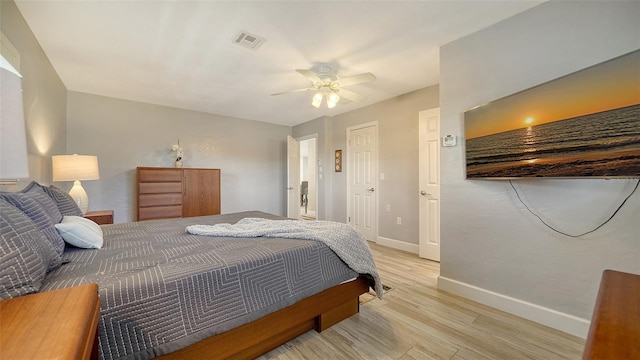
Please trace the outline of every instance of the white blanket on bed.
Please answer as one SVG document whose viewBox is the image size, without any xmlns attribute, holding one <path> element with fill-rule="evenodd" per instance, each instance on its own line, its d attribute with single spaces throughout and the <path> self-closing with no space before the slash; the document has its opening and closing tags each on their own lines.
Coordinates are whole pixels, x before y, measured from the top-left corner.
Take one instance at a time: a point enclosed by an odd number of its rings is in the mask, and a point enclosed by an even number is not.
<svg viewBox="0 0 640 360">
<path fill-rule="evenodd" d="M 328 221 L 278 220 L 272 220 L 260 218 L 243 218 L 235 224 L 195 225 L 187 226 L 186 231 L 190 234 L 220 237 L 261 237 L 314 240 L 322 242 L 332 250 L 351 268 L 358 273 L 368 275 L 374 280 L 374 289 L 379 298 L 382 298 L 383 288 L 375 263 L 366 240 L 358 230 L 347 224 Z"/>
</svg>

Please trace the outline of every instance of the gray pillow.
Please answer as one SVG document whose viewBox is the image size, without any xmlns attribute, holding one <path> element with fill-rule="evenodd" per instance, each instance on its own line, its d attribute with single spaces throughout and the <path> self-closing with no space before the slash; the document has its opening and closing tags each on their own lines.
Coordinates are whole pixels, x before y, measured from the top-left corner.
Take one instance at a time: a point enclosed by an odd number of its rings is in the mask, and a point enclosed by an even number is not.
<svg viewBox="0 0 640 360">
<path fill-rule="evenodd" d="M 60 266 L 61 260 L 60 256 L 30 218 L 18 209 L 5 201 L 0 199 L 0 299 L 7 299 L 39 291 L 46 274 L 47 270 L 52 270 Z"/>
<path fill-rule="evenodd" d="M 44 191 L 56 204 L 59 210 L 63 216 L 78 216 L 82 217 L 83 213 L 78 206 L 71 196 L 66 192 L 59 188 L 52 185 L 47 187 L 40 185 Z"/>
<path fill-rule="evenodd" d="M 44 234 L 51 243 L 58 254 L 62 255 L 65 245 L 64 241 L 55 229 L 54 225 L 62 220 L 62 215 L 54 201 L 48 196 L 36 182 L 31 182 L 26 188 L 19 192 L 14 193 L 4 192 L 0 193 L 0 199 L 3 199 L 20 210 L 29 217 Z"/>
</svg>

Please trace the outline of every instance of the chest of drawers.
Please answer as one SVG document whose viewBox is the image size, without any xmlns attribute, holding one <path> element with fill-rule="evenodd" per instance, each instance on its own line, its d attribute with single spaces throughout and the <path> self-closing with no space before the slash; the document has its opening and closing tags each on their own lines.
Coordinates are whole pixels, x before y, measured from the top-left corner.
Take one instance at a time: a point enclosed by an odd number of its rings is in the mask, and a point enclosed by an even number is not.
<svg viewBox="0 0 640 360">
<path fill-rule="evenodd" d="M 137 167 L 137 220 L 143 220 L 167 218 L 200 216 L 220 214 L 220 169 L 181 168 Z"/>
</svg>

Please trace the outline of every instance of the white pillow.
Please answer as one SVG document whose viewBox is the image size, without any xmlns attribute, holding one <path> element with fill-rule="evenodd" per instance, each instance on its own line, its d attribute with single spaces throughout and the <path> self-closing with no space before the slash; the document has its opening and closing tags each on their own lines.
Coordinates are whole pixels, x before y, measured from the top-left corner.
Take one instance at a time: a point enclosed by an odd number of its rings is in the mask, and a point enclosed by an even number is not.
<svg viewBox="0 0 640 360">
<path fill-rule="evenodd" d="M 68 243 L 77 247 L 84 248 L 91 248 L 100 249 L 103 245 L 103 232 L 99 225 L 91 220 L 77 216 L 64 216 L 61 222 L 54 225 L 61 237 Z"/>
</svg>

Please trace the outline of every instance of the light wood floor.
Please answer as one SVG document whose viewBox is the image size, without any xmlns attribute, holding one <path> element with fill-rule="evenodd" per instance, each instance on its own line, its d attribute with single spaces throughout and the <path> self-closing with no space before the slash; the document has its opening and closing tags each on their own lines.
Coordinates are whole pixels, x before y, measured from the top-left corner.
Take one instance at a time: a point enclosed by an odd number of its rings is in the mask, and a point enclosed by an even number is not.
<svg viewBox="0 0 640 360">
<path fill-rule="evenodd" d="M 436 283 L 439 272 L 439 263 L 420 259 L 416 255 L 377 245 L 371 244 L 372 249 L 383 283 L 393 288 L 384 295 L 383 300 L 373 299 L 361 305 L 359 313 L 321 333 L 310 331 L 263 356 L 260 360 L 273 359 L 445 359 L 580 359 L 584 344 L 584 340 L 436 289 Z"/>
</svg>

